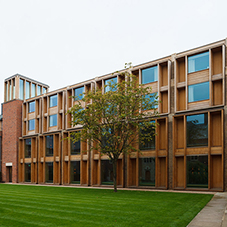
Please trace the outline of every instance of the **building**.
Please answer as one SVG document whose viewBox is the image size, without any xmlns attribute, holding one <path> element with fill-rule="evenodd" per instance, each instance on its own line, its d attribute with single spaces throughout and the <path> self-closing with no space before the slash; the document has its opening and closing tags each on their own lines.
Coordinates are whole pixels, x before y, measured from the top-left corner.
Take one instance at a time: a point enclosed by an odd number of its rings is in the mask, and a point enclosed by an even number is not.
<svg viewBox="0 0 227 227">
<path fill-rule="evenodd" d="M 161 102 L 157 108 L 161 116 L 154 120 L 158 123 L 156 141 L 142 146 L 134 145 L 141 149 L 141 153 L 136 152 L 120 157 L 117 166 L 117 181 L 118 187 L 124 187 L 172 189 L 227 191 L 227 161 L 226 157 L 227 149 L 225 144 L 227 140 L 225 132 L 227 128 L 226 81 L 227 69 L 226 64 L 227 56 L 226 51 L 227 39 L 135 66 L 131 69 L 133 74 L 137 76 L 139 83 L 145 86 L 151 86 L 153 92 L 157 93 Z M 71 131 L 79 131 L 80 127 L 74 127 L 70 124 L 71 116 L 66 112 L 76 103 L 72 97 L 97 87 L 104 89 L 104 85 L 111 79 L 121 82 L 121 74 L 110 74 L 94 78 L 90 80 L 54 91 L 48 92 L 48 86 L 17 74 L 5 80 L 5 94 L 3 106 L 2 181 L 27 182 L 42 184 L 54 184 L 96 186 L 112 185 L 112 166 L 107 156 L 93 151 L 82 154 L 81 150 L 86 150 L 87 144 L 83 142 L 74 143 L 64 139 L 69 136 Z"/>
</svg>

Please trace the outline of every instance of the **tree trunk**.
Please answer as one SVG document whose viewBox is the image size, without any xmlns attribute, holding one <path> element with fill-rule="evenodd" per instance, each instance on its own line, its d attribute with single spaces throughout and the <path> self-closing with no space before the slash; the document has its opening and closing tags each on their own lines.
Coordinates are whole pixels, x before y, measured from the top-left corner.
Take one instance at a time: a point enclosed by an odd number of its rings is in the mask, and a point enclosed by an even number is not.
<svg viewBox="0 0 227 227">
<path fill-rule="evenodd" d="M 117 192 L 117 180 L 116 182 L 117 174 L 117 160 L 113 160 L 113 178 L 114 188 L 114 192 Z"/>
</svg>

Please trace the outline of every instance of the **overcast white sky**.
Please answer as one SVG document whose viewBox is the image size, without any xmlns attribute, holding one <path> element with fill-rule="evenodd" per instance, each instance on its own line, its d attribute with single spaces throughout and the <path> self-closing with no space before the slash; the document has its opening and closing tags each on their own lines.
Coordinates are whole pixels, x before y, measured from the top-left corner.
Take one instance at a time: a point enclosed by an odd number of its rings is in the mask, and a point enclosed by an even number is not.
<svg viewBox="0 0 227 227">
<path fill-rule="evenodd" d="M 227 0 L 192 0 L 188 1 L 178 0 L 64 0 L 0 0 L 0 103 L 3 102 L 3 91 L 4 79 L 17 73 L 50 85 L 50 91 L 122 69 L 125 62 L 131 62 L 135 65 L 153 60 L 196 47 L 227 38 Z"/>
</svg>

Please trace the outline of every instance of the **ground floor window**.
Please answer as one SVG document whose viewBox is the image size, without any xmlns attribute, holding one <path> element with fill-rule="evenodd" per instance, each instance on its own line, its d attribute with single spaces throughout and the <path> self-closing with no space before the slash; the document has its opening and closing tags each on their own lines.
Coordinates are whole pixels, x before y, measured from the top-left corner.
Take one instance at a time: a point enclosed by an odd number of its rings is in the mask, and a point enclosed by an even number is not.
<svg viewBox="0 0 227 227">
<path fill-rule="evenodd" d="M 187 187 L 208 188 L 208 156 L 206 155 L 204 156 L 187 156 Z"/>
<path fill-rule="evenodd" d="M 102 160 L 101 163 L 101 184 L 106 185 L 112 185 L 113 183 L 113 166 L 111 161 L 109 160 Z"/>
<path fill-rule="evenodd" d="M 149 157 L 151 158 L 139 158 L 139 185 L 142 186 L 155 186 L 155 158 L 153 157 Z"/>
<path fill-rule="evenodd" d="M 70 170 L 70 182 L 73 184 L 80 184 L 80 161 L 71 161 Z"/>
<path fill-rule="evenodd" d="M 53 183 L 53 162 L 47 162 L 45 168 L 45 179 L 46 183 Z"/>
<path fill-rule="evenodd" d="M 31 182 L 31 163 L 25 163 L 25 182 Z"/>
</svg>

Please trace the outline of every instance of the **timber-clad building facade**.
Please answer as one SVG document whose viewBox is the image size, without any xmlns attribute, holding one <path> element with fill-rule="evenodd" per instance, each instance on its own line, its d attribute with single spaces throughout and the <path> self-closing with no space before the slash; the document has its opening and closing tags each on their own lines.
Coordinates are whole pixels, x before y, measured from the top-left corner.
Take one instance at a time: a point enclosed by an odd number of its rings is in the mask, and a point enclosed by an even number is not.
<svg viewBox="0 0 227 227">
<path fill-rule="evenodd" d="M 217 42 L 132 67 L 131 71 L 137 77 L 140 84 L 152 87 L 152 93 L 157 93 L 160 101 L 158 108 L 159 116 L 154 119 L 157 123 L 156 134 L 153 140 L 142 145 L 134 144 L 140 151 L 120 156 L 117 165 L 117 181 L 118 187 L 124 187 L 193 190 L 227 191 L 227 144 L 225 144 L 227 140 L 227 122 L 226 83 L 227 69 L 226 65 L 227 57 L 226 51 L 227 39 Z M 79 141 L 74 143 L 66 139 L 72 132 L 81 130 L 81 126 L 73 127 L 70 122 L 72 117 L 68 112 L 76 102 L 73 97 L 96 88 L 100 88 L 105 92 L 104 86 L 112 79 L 118 83 L 123 79 L 121 74 L 116 73 L 102 76 L 77 84 L 49 92 L 49 86 L 18 74 L 6 79 L 5 86 L 2 120 L 2 152 L 1 156 L 2 182 L 16 182 L 44 184 L 54 184 L 96 186 L 109 186 L 113 184 L 112 165 L 107 156 L 95 151 L 81 152 L 88 149 L 88 143 Z"/>
</svg>

